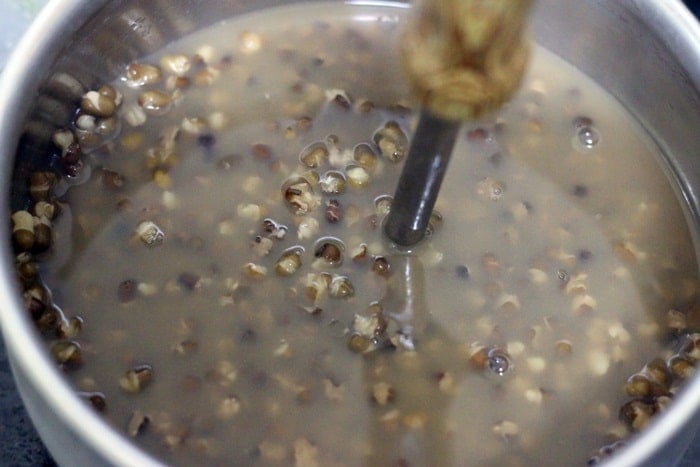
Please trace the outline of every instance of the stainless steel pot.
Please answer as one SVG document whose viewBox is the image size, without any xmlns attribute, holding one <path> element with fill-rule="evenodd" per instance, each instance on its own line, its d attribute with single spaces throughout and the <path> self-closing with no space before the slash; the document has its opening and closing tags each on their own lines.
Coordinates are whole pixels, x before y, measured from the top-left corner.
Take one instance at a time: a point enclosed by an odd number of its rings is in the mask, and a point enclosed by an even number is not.
<svg viewBox="0 0 700 467">
<path fill-rule="evenodd" d="M 0 207 L 0 218 L 8 222 L 11 205 L 24 195 L 15 180 L 20 180 L 33 162 L 31 157 L 45 145 L 53 129 L 69 120 L 75 98 L 87 87 L 113 79 L 129 61 L 161 47 L 173 39 L 230 16 L 298 0 L 234 0 L 228 1 L 172 0 L 52 0 L 36 20 L 9 61 L 0 81 L 0 184 L 7 188 Z M 688 207 L 688 220 L 698 243 L 700 208 L 700 107 L 700 25 L 678 0 L 538 0 L 533 29 L 537 41 L 581 69 L 617 97 L 650 131 L 666 154 L 669 176 L 677 183 L 679 194 Z M 48 356 L 44 345 L 24 311 L 15 283 L 9 234 L 1 243 L 0 292 L 2 299 L 0 322 L 19 391 L 42 438 L 60 465 L 159 465 L 156 461 L 107 426 L 99 417 L 75 396 Z M 674 465 L 700 425 L 700 374 L 687 384 L 667 413 L 657 419 L 633 444 L 610 461 L 613 466 L 652 465 Z"/>
</svg>

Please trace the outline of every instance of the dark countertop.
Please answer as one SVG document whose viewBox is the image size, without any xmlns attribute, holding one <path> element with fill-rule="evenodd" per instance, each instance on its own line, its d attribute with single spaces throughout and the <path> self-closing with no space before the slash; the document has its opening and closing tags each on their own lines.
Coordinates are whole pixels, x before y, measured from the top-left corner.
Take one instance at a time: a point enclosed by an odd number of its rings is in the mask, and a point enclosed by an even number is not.
<svg viewBox="0 0 700 467">
<path fill-rule="evenodd" d="M 17 392 L 12 376 L 2 339 L 0 339 L 0 466 L 9 467 L 52 467 L 56 465 L 39 438 Z M 0 19 L 0 27 L 3 31 L 0 36 L 5 43 L 0 43 L 0 69 L 4 63 L 5 57 L 33 14 L 35 14 L 47 0 L 25 0 L 23 1 L 12 1 L 9 6 L 0 6 L 3 19 Z M 700 467 L 700 433 L 698 433 L 688 451 L 678 467 Z M 689 0 L 685 2 L 696 15 L 700 15 L 700 0 Z"/>
<path fill-rule="evenodd" d="M 16 390 L 2 340 L 0 340 L 0 465 L 8 467 L 33 467 L 38 466 L 51 467 L 56 465 L 39 439 L 19 396 Z"/>
</svg>

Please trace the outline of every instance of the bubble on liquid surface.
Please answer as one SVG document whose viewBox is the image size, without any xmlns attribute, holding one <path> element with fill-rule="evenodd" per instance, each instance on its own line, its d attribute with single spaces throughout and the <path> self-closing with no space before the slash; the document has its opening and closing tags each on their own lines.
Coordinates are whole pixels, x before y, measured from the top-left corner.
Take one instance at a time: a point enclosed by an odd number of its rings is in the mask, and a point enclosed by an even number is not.
<svg viewBox="0 0 700 467">
<path fill-rule="evenodd" d="M 585 149 L 591 149 L 595 147 L 600 141 L 600 134 L 596 128 L 590 125 L 586 125 L 577 129 L 575 140 L 575 145 L 580 148 Z"/>
<path fill-rule="evenodd" d="M 497 348 L 489 351 L 488 354 L 488 367 L 490 371 L 499 376 L 505 375 L 511 367 L 510 360 L 507 354 L 502 350 Z"/>
</svg>

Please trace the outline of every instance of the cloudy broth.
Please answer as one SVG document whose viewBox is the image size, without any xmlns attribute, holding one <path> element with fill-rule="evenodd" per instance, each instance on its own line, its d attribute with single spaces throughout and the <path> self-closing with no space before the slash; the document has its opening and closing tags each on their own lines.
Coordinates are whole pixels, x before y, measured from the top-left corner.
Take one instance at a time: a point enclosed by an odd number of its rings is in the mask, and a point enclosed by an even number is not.
<svg viewBox="0 0 700 467">
<path fill-rule="evenodd" d="M 412 252 L 399 252 L 384 239 L 381 228 L 417 118 L 401 77 L 395 46 L 408 10 L 393 7 L 313 4 L 266 11 L 227 21 L 183 39 L 138 63 L 159 66 L 161 77 L 143 85 L 135 72 L 111 84 L 124 97 L 118 111 L 120 129 L 99 141 L 83 138 L 91 177 L 66 189 L 62 214 L 55 222 L 55 247 L 43 276 L 64 316 L 84 320 L 78 337 L 83 364 L 66 372 L 80 392 L 104 394 L 108 421 L 168 463 L 340 465 L 583 465 L 601 447 L 627 435 L 631 428 L 618 418 L 627 379 L 658 355 L 667 358 L 667 310 L 684 310 L 695 299 L 695 256 L 683 213 L 662 169 L 657 147 L 614 99 L 574 68 L 538 46 L 519 95 L 494 117 L 465 124 L 459 136 L 427 240 Z M 143 93 L 158 89 L 169 101 L 149 106 Z"/>
</svg>

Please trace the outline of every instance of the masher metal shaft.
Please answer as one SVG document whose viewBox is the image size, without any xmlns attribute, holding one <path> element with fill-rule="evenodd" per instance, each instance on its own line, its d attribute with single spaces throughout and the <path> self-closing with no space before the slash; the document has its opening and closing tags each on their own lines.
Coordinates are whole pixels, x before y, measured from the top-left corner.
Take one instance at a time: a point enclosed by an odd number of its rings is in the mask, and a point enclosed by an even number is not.
<svg viewBox="0 0 700 467">
<path fill-rule="evenodd" d="M 439 118 L 424 109 L 420 114 L 418 126 L 414 134 L 405 163 L 395 193 L 391 208 L 384 226 L 384 231 L 390 240 L 399 246 L 408 247 L 415 245 L 423 239 L 447 168 L 461 122 Z"/>
</svg>

